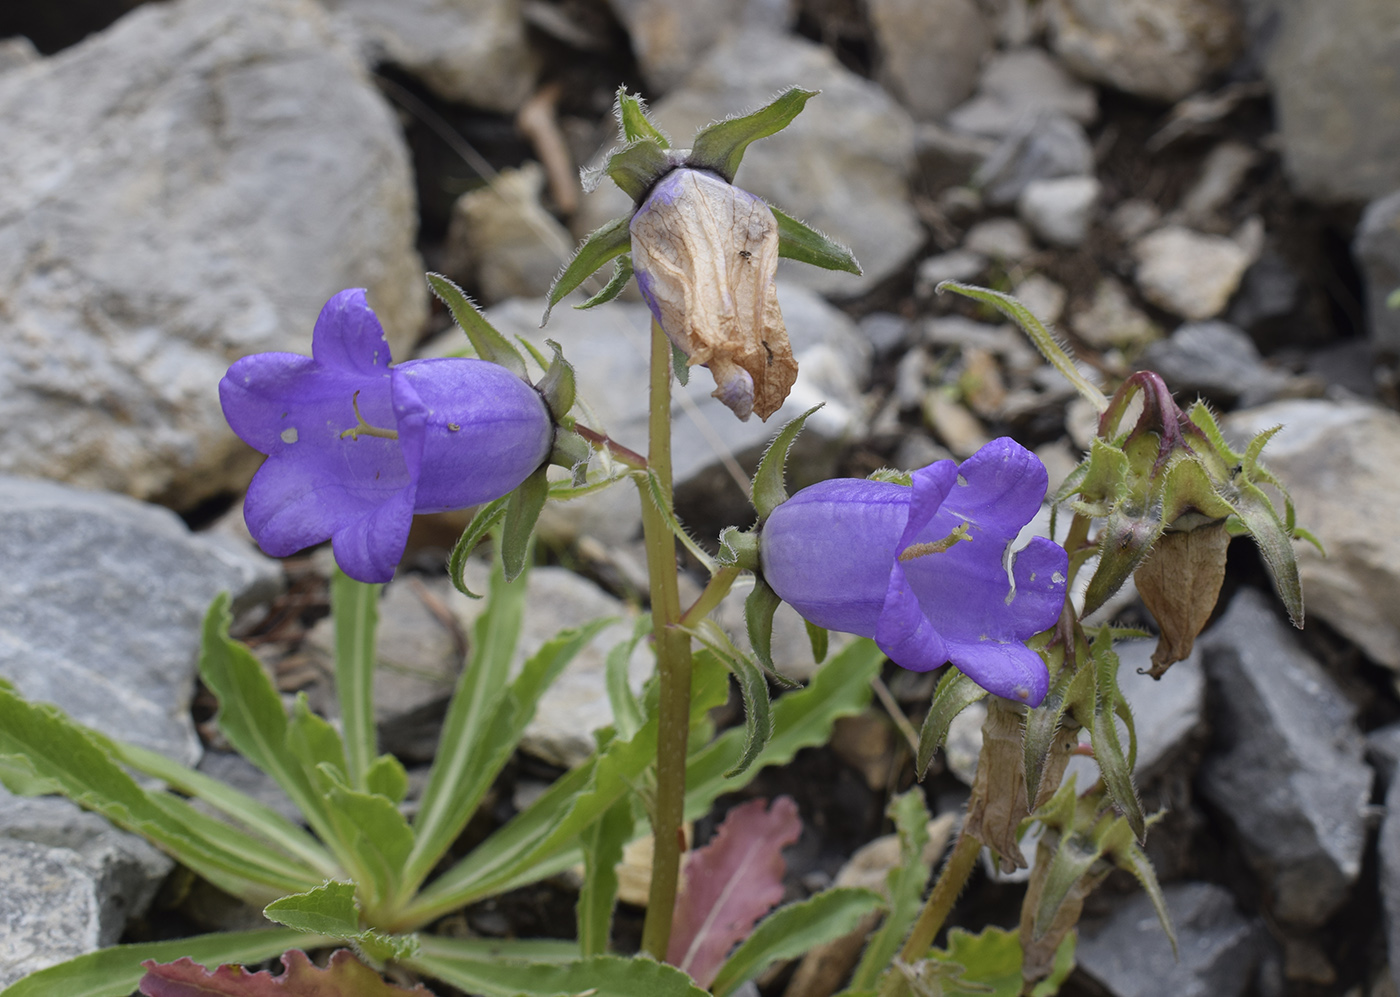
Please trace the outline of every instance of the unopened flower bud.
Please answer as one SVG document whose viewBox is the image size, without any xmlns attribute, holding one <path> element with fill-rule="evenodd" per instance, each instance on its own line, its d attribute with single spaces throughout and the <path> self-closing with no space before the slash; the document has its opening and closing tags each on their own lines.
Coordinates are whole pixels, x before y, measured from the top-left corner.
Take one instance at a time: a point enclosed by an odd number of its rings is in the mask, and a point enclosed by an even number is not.
<svg viewBox="0 0 1400 997">
<path fill-rule="evenodd" d="M 782 405 L 798 374 L 776 296 L 774 279 L 779 253 L 778 224 L 764 201 L 707 171 L 681 168 L 666 174 L 649 194 L 630 222 L 633 265 L 641 291 L 663 331 L 692 364 L 709 367 L 717 385 L 714 396 L 744 420 L 754 411 L 764 420 Z"/>
</svg>

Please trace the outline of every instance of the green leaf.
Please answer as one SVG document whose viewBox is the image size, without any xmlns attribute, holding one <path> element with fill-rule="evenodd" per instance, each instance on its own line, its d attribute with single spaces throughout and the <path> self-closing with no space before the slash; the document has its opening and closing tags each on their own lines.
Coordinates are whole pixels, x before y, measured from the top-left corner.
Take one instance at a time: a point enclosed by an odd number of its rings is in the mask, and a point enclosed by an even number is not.
<svg viewBox="0 0 1400 997">
<path fill-rule="evenodd" d="M 801 415 L 788 422 L 768 446 L 761 459 L 752 482 L 751 500 L 762 525 L 775 508 L 788 498 L 785 483 L 785 467 L 791 448 L 807 419 L 820 408 L 820 404 L 809 409 Z"/>
<path fill-rule="evenodd" d="M 612 804 L 599 820 L 585 829 L 581 836 L 585 873 L 576 908 L 576 917 L 579 954 L 585 957 L 605 954 L 608 950 L 618 886 L 616 867 L 621 861 L 624 847 L 633 835 L 635 823 L 630 800 L 623 798 Z"/>
<path fill-rule="evenodd" d="M 629 94 L 624 87 L 620 87 L 617 94 L 617 105 L 616 109 L 623 141 L 630 142 L 644 138 L 650 138 L 662 148 L 667 150 L 671 145 L 664 135 L 654 124 L 646 113 L 645 104 L 640 97 Z"/>
<path fill-rule="evenodd" d="M 975 935 L 959 927 L 949 929 L 947 951 L 936 950 L 930 954 L 932 958 L 962 967 L 957 979 L 946 989 L 949 994 L 980 992 L 989 993 L 996 997 L 1019 997 L 1024 983 L 1022 976 L 1023 956 L 1017 934 L 992 925 Z M 967 984 L 982 988 L 977 990 Z"/>
<path fill-rule="evenodd" d="M 329 942 L 328 938 L 310 937 L 299 931 L 283 928 L 209 934 L 159 942 L 113 946 L 79 956 L 24 977 L 0 992 L 0 997 L 126 997 L 135 990 L 145 973 L 142 963 L 147 960 L 165 962 L 187 957 L 203 964 L 257 963 L 297 946 L 309 948 Z"/>
<path fill-rule="evenodd" d="M 386 982 L 378 971 L 347 949 L 341 948 L 332 953 L 326 967 L 318 967 L 301 949 L 291 949 L 281 955 L 284 971 L 275 975 L 269 970 L 252 972 L 239 965 L 222 965 L 211 970 L 188 959 L 165 963 L 151 963 L 141 983 L 142 993 L 170 997 L 319 997 L 426 997 L 427 991 L 420 986 L 410 990 Z"/>
<path fill-rule="evenodd" d="M 708 125 L 697 133 L 693 141 L 689 165 L 714 171 L 732 184 L 747 146 L 754 141 L 775 134 L 792 122 L 808 100 L 819 92 L 791 87 L 759 110 L 743 116 L 731 118 Z"/>
<path fill-rule="evenodd" d="M 502 528 L 499 552 L 506 579 L 515 580 L 525 569 L 532 544 L 534 528 L 549 493 L 548 468 L 542 466 L 534 472 L 509 496 Z"/>
<path fill-rule="evenodd" d="M 824 664 L 805 688 L 782 695 L 772 705 L 773 736 L 745 774 L 749 779 L 766 766 L 786 764 L 803 748 L 827 743 L 836 719 L 861 713 L 871 701 L 871 679 L 877 675 L 885 657 L 874 642 L 860 637 Z M 708 813 L 718 795 L 740 789 L 746 780 L 731 780 L 723 775 L 741 759 L 746 739 L 744 730 L 732 728 L 692 755 L 687 764 L 686 817 L 693 820 Z"/>
<path fill-rule="evenodd" d="M 1076 966 L 1075 953 L 1078 935 L 1072 931 L 1067 934 L 1056 950 L 1050 975 L 1038 982 L 1030 991 L 1030 997 L 1054 997 Z"/>
<path fill-rule="evenodd" d="M 617 186 L 639 204 L 655 181 L 673 167 L 665 149 L 654 138 L 645 137 L 628 143 L 610 156 L 604 170 Z"/>
<path fill-rule="evenodd" d="M 634 272 L 632 263 L 629 255 L 623 254 L 615 260 L 613 274 L 603 289 L 583 302 L 574 306 L 578 310 L 590 309 L 616 299 L 623 291 Z"/>
<path fill-rule="evenodd" d="M 757 976 L 775 961 L 794 958 L 854 930 L 867 915 L 882 905 L 882 898 L 873 891 L 856 888 L 836 888 L 819 893 L 807 900 L 779 908 L 758 924 L 755 930 L 729 957 L 720 969 L 711 986 L 714 997 L 726 997 L 741 985 Z"/>
<path fill-rule="evenodd" d="M 275 922 L 303 932 L 344 939 L 358 935 L 361 930 L 355 883 L 331 881 L 313 890 L 281 898 L 264 908 L 264 915 Z"/>
<path fill-rule="evenodd" d="M 547 296 L 547 307 L 541 322 L 541 326 L 547 323 L 551 309 L 567 295 L 575 290 L 604 264 L 625 253 L 631 248 L 630 216 L 623 216 L 610 221 L 588 235 L 554 281 Z"/>
<path fill-rule="evenodd" d="M 987 693 L 970 678 L 952 665 L 948 665 L 939 683 L 922 727 L 916 769 L 918 776 L 922 779 L 937 749 L 943 744 L 953 719 L 967 707 L 985 697 Z"/>
<path fill-rule="evenodd" d="M 900 844 L 900 864 L 888 873 L 888 912 L 878 931 L 872 936 L 850 981 L 850 987 L 857 990 L 872 987 L 879 975 L 890 964 L 918 916 L 921 899 L 932 869 L 922 858 L 928 840 L 927 827 L 929 816 L 921 788 L 915 787 L 891 800 L 887 812 L 894 821 Z"/>
<path fill-rule="evenodd" d="M 399 886 L 407 860 L 413 849 L 414 833 L 391 799 L 374 794 L 357 792 L 337 783 L 333 773 L 328 772 L 322 788 L 332 806 L 331 812 L 342 838 L 356 854 L 360 867 L 367 871 L 370 880 L 360 884 L 372 909 L 394 897 Z"/>
<path fill-rule="evenodd" d="M 605 662 L 605 683 L 617 735 L 629 741 L 644 723 L 643 711 L 630 682 L 630 660 L 639 642 L 651 633 L 653 620 L 650 614 L 640 614 L 637 619 L 631 637 L 611 649 Z"/>
<path fill-rule="evenodd" d="M 424 938 L 419 954 L 406 961 L 406 965 L 415 971 L 484 997 L 560 997 L 586 994 L 590 997 L 708 997 L 706 992 L 696 987 L 686 974 L 673 967 L 643 958 L 623 958 L 615 956 L 597 956 L 568 963 L 535 963 L 502 959 L 485 960 L 457 955 L 451 947 L 455 940 L 429 936 Z"/>
<path fill-rule="evenodd" d="M 1107 409 L 1108 403 L 1102 392 L 1081 374 L 1067 350 L 1028 308 L 1011 295 L 954 281 L 943 281 L 934 290 L 941 294 L 945 289 L 992 306 L 1017 324 L 1041 353 L 1071 384 L 1085 398 L 1101 413 Z"/>
<path fill-rule="evenodd" d="M 1121 704 L 1125 711 L 1127 706 L 1117 685 L 1118 655 L 1113 651 L 1111 637 L 1105 631 L 1094 642 L 1092 650 L 1096 679 L 1095 703 L 1091 737 L 1095 755 L 1105 786 L 1117 807 L 1123 812 L 1139 841 L 1146 840 L 1146 822 L 1131 777 L 1132 759 L 1126 757 L 1118 736 L 1115 717 Z M 1133 730 L 1130 713 L 1127 728 Z"/>
<path fill-rule="evenodd" d="M 1238 516 L 1248 530 L 1263 558 L 1277 592 L 1284 603 L 1294 626 L 1301 628 L 1304 623 L 1304 605 L 1296 561 L 1292 547 L 1290 532 L 1279 519 L 1273 505 L 1263 491 L 1254 485 L 1241 483 L 1239 497 L 1234 504 Z"/>
<path fill-rule="evenodd" d="M 505 515 L 510 496 L 506 495 L 479 508 L 467 528 L 455 544 L 448 561 L 449 574 L 456 589 L 471 598 L 480 598 L 466 587 L 464 574 L 467 559 L 488 533 L 500 523 Z"/>
<path fill-rule="evenodd" d="M 378 601 L 382 586 L 355 581 L 336 569 L 331 582 L 331 610 L 334 623 L 336 684 L 350 785 L 357 790 L 366 789 L 366 774 L 378 753 L 372 689 L 376 657 L 375 637 L 378 619 Z"/>
<path fill-rule="evenodd" d="M 407 793 L 409 783 L 407 773 L 401 762 L 391 754 L 384 754 L 377 758 L 366 773 L 366 783 L 368 791 L 386 798 L 396 805 L 403 801 Z"/>
<path fill-rule="evenodd" d="M 754 587 L 745 601 L 745 619 L 748 638 L 755 655 L 766 668 L 776 671 L 771 650 L 774 615 L 782 600 L 761 576 L 755 576 Z"/>
<path fill-rule="evenodd" d="M 253 837 L 228 826 L 220 842 L 208 841 L 190 827 L 201 822 L 201 816 L 183 801 L 141 788 L 111 757 L 101 736 L 93 736 L 52 705 L 27 703 L 9 687 L 0 687 L 0 775 L 10 790 L 55 789 L 85 808 L 95 811 L 117 825 L 142 835 L 226 891 L 259 903 L 271 895 L 300 889 L 316 877 L 303 864 L 273 850 Z M 237 842 L 236 851 L 225 846 L 226 841 Z M 202 821 L 215 822 L 205 815 Z"/>
<path fill-rule="evenodd" d="M 848 272 L 858 276 L 863 275 L 863 270 L 850 249 L 773 206 L 769 206 L 778 225 L 779 241 L 779 256 L 829 270 Z"/>
<path fill-rule="evenodd" d="M 499 332 L 493 327 L 459 287 L 444 275 L 429 272 L 426 277 L 432 291 L 448 308 L 457 324 L 467 335 L 480 359 L 495 363 L 506 368 L 523 380 L 529 380 L 525 361 L 517 349 Z"/>
<path fill-rule="evenodd" d="M 694 635 L 729 668 L 738 683 L 744 704 L 745 722 L 745 739 L 744 750 L 737 762 L 724 775 L 726 779 L 738 777 L 757 759 L 771 738 L 773 732 L 768 683 L 764 671 L 751 659 L 738 650 L 713 620 L 705 619 Z"/>
<path fill-rule="evenodd" d="M 342 779 L 347 778 L 344 748 L 339 734 L 331 724 L 311 711 L 306 695 L 303 691 L 294 700 L 293 714 L 288 726 L 287 745 L 290 752 L 301 764 L 305 772 L 314 785 L 316 781 L 316 772 L 321 764 L 325 764 L 337 771 Z"/>
<path fill-rule="evenodd" d="M 1066 661 L 1054 676 L 1051 686 L 1041 705 L 1027 712 L 1023 744 L 1023 749 L 1027 786 L 1027 800 L 1034 802 L 1039 798 L 1041 784 L 1046 768 L 1049 754 L 1069 703 L 1069 689 L 1079 672 L 1070 661 Z"/>
</svg>

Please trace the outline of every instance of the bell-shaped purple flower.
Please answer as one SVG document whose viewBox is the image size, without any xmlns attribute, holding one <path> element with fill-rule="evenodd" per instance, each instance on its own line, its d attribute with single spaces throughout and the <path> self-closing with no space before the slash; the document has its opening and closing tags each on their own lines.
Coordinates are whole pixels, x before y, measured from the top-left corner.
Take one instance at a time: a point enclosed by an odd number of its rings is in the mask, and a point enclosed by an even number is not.
<svg viewBox="0 0 1400 997">
<path fill-rule="evenodd" d="M 913 487 L 861 479 L 831 479 L 803 489 L 776 508 L 761 527 L 760 560 L 764 579 L 783 600 L 816 626 L 871 637 L 898 666 L 925 672 L 950 662 L 991 693 L 1036 706 L 1049 689 L 1045 662 L 1023 642 L 1056 623 L 1065 599 L 1067 553 L 1053 541 L 1037 537 L 1013 556 L 1009 547 L 1041 505 L 1049 479 L 1040 459 L 1007 437 L 989 443 L 960 465 L 944 460 L 912 473 Z"/>
<path fill-rule="evenodd" d="M 490 501 L 512 491 L 543 463 L 552 448 L 553 424 L 539 392 L 503 367 L 475 359 L 420 359 L 393 366 L 383 331 L 361 288 L 340 292 L 325 305 L 314 328 L 311 357 L 287 353 L 262 353 L 237 360 L 220 383 L 220 398 L 227 423 L 242 440 L 268 457 L 252 480 L 245 501 L 245 519 L 253 537 L 268 555 L 283 556 L 331 538 L 338 566 L 349 576 L 368 583 L 389 581 L 405 548 L 412 514 L 462 508 Z"/>
</svg>

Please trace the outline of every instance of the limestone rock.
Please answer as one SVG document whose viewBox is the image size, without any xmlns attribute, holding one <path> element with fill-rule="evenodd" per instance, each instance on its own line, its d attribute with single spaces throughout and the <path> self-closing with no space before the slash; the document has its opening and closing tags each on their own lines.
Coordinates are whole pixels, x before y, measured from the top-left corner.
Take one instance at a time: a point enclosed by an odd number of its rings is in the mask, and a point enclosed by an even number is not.
<svg viewBox="0 0 1400 997">
<path fill-rule="evenodd" d="M 831 295 L 854 296 L 867 291 L 907 263 L 925 238 L 909 203 L 908 176 L 914 165 L 914 124 L 908 113 L 877 85 L 846 70 L 827 48 L 796 37 L 750 30 L 734 33 L 714 47 L 681 87 L 652 106 L 653 116 L 661 128 L 678 143 L 688 143 L 696 130 L 716 119 L 750 111 L 781 90 L 794 85 L 821 91 L 787 129 L 747 148 L 736 183 L 851 248 L 865 270 L 863 278 L 783 261 L 779 277 Z M 631 201 L 608 181 L 584 198 L 576 231 L 587 232 L 632 209 Z"/>
<path fill-rule="evenodd" d="M 1314 532 L 1328 551 L 1324 559 L 1309 543 L 1294 544 L 1308 615 L 1321 619 L 1359 645 L 1376 662 L 1400 672 L 1400 624 L 1394 609 L 1400 602 L 1400 507 L 1394 499 L 1400 489 L 1395 470 L 1400 466 L 1400 416 L 1389 410 L 1359 402 L 1291 399 L 1231 414 L 1223 425 L 1237 449 L 1263 429 L 1283 425 L 1264 450 L 1263 463 L 1283 480 L 1295 502 L 1298 523 Z"/>
<path fill-rule="evenodd" d="M 1357 229 L 1353 251 L 1363 271 L 1366 288 L 1367 311 L 1370 339 L 1376 347 L 1389 353 L 1400 353 L 1400 308 L 1390 307 L 1390 298 L 1400 287 L 1400 190 L 1369 205 Z"/>
<path fill-rule="evenodd" d="M 0 327 L 8 348 L 0 355 L 0 472 L 48 477 L 188 506 L 208 495 L 245 484 L 254 462 L 223 421 L 215 386 L 232 359 L 272 349 L 308 353 L 312 326 L 324 301 L 346 286 L 364 286 L 399 349 L 416 336 L 425 316 L 426 292 L 415 247 L 416 213 L 408 158 L 394 117 L 350 52 L 335 41 L 325 14 L 309 0 L 250 0 L 235 7 L 216 0 L 176 0 L 140 7 L 107 30 L 52 57 L 0 75 L 0 110 L 8 138 L 0 147 Z"/>
<path fill-rule="evenodd" d="M 1199 394 L 1226 408 L 1233 408 L 1236 404 L 1255 405 L 1268 401 L 1290 381 L 1287 375 L 1266 365 L 1253 341 L 1243 330 L 1223 322 L 1213 320 L 1183 324 L 1167 339 L 1150 344 L 1142 355 L 1142 365 L 1161 374 L 1173 390 L 1186 399 Z"/>
<path fill-rule="evenodd" d="M 784 32 L 790 25 L 794 12 L 792 0 L 609 0 L 610 7 L 627 29 L 640 68 L 646 80 L 650 96 L 657 97 L 680 85 L 707 51 L 728 32 L 765 28 Z"/>
<path fill-rule="evenodd" d="M 970 95 L 977 83 L 981 61 L 994 42 L 992 25 L 973 0 L 865 0 L 871 24 L 881 54 L 880 78 L 918 120 L 936 120 Z"/>
<path fill-rule="evenodd" d="M 1053 245 L 1071 248 L 1081 245 L 1086 239 L 1102 187 L 1097 179 L 1091 176 L 1079 176 L 1036 180 L 1028 184 L 1020 193 L 1017 204 L 1018 214 L 1044 241 Z"/>
<path fill-rule="evenodd" d="M 1364 745 L 1355 721 L 1355 710 L 1324 670 L 1300 648 L 1294 635 L 1263 594 L 1245 588 L 1236 594 L 1224 616 L 1200 639 L 1208 672 L 1219 694 L 1211 697 L 1220 714 L 1213 723 L 1217 742 L 1202 771 L 1202 792 L 1234 824 L 1248 858 L 1267 883 L 1274 915 L 1282 921 L 1311 928 L 1320 925 L 1345 902 L 1360 870 L 1366 835 L 1364 817 L 1371 790 L 1372 772 L 1362 759 Z"/>
<path fill-rule="evenodd" d="M 0 476 L 0 562 L 7 566 L 0 578 L 0 672 L 30 700 L 56 703 L 77 720 L 111 736 L 137 743 L 191 765 L 200 754 L 189 713 L 202 619 L 215 595 L 222 591 L 254 598 L 275 592 L 281 577 L 278 565 L 256 553 L 192 534 L 171 512 L 121 496 L 86 492 L 52 483 Z"/>
<path fill-rule="evenodd" d="M 1099 114 L 1095 88 L 1072 77 L 1056 59 L 1039 47 L 1030 46 L 997 53 L 989 58 L 982 72 L 976 95 L 948 114 L 948 124 L 959 131 L 999 138 L 1011 133 L 1025 120 L 1044 112 L 1063 115 L 1083 125 L 1091 124 Z"/>
<path fill-rule="evenodd" d="M 94 876 L 75 852 L 21 841 L 0 839 L 0 986 L 5 986 L 28 974 L 101 947 L 119 936 L 122 926 L 104 922 Z"/>
<path fill-rule="evenodd" d="M 1052 48 L 1075 73 L 1141 97 L 1162 101 L 1176 101 L 1200 87 L 1212 73 L 1225 67 L 1240 49 L 1241 27 L 1235 5 L 1227 0 L 1051 0 L 1048 10 Z"/>
<path fill-rule="evenodd" d="M 371 65 L 387 61 L 403 68 L 446 99 L 497 112 L 513 112 L 523 104 L 532 90 L 540 61 L 529 45 L 520 0 L 321 0 L 351 27 Z"/>
<path fill-rule="evenodd" d="M 1132 251 L 1138 262 L 1136 280 L 1144 296 L 1159 307 L 1184 318 L 1198 321 L 1214 317 L 1224 310 L 1256 254 L 1240 240 L 1196 232 L 1183 226 L 1169 225 L 1147 234 L 1133 246 Z"/>
<path fill-rule="evenodd" d="M 1005 136 L 997 148 L 983 163 L 973 178 L 974 185 L 981 186 L 985 203 L 994 207 L 1013 205 L 1029 183 L 1039 180 L 1093 175 L 1093 152 L 1083 127 L 1071 118 L 1058 113 L 1042 112 L 1021 122 Z"/>
<path fill-rule="evenodd" d="M 1140 345 L 1158 338 L 1162 333 L 1146 314 L 1134 305 L 1122 283 L 1110 275 L 1102 278 L 1096 288 L 1090 307 L 1073 315 L 1070 324 L 1076 335 L 1095 348 L 1103 349 L 1113 346 Z"/>
<path fill-rule="evenodd" d="M 1391 0 L 1332 0 L 1324 5 L 1298 0 L 1247 0 L 1246 7 L 1256 46 L 1264 50 L 1265 73 L 1270 84 L 1286 171 L 1296 189 L 1306 197 L 1327 201 L 1357 201 L 1384 196 L 1400 186 L 1400 75 L 1393 70 L 1400 62 L 1400 7 Z"/>
</svg>

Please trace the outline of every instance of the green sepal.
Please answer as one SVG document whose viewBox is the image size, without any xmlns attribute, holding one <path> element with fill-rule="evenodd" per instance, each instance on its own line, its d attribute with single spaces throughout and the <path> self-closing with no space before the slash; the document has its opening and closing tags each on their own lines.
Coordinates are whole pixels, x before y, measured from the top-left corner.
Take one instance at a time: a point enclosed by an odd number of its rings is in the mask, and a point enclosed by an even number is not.
<svg viewBox="0 0 1400 997">
<path fill-rule="evenodd" d="M 544 376 L 535 386 L 543 397 L 556 423 L 566 418 L 574 404 L 576 396 L 576 382 L 574 367 L 564 359 L 561 346 L 554 340 L 550 339 L 545 341 L 552 350 L 553 354 Z"/>
<path fill-rule="evenodd" d="M 587 486 L 587 471 L 594 452 L 589 443 L 577 434 L 562 427 L 557 427 L 554 435 L 552 448 L 547 464 L 567 468 L 570 472 L 570 488 L 581 488 Z"/>
<path fill-rule="evenodd" d="M 620 295 L 633 275 L 633 268 L 630 255 L 626 254 L 616 257 L 612 276 L 602 290 L 585 301 L 573 307 L 578 310 L 590 309 L 613 300 Z"/>
<path fill-rule="evenodd" d="M 819 665 L 825 661 L 829 648 L 829 632 L 825 629 L 804 619 L 804 623 L 815 663 Z"/>
<path fill-rule="evenodd" d="M 718 540 L 720 549 L 716 559 L 717 563 L 723 566 L 731 566 L 750 571 L 757 571 L 759 563 L 759 539 L 756 532 L 739 530 L 736 526 L 725 527 Z"/>
<path fill-rule="evenodd" d="M 510 496 L 503 496 L 479 508 L 467 527 L 454 546 L 448 561 L 449 574 L 455 588 L 469 598 L 478 599 L 482 597 L 470 590 L 465 583 L 465 567 L 467 559 L 489 532 L 497 526 L 505 516 Z"/>
<path fill-rule="evenodd" d="M 671 342 L 672 360 L 672 369 L 678 383 L 683 387 L 688 385 L 690 367 L 688 354 Z"/>
<path fill-rule="evenodd" d="M 524 571 L 529 556 L 534 528 L 549 492 L 549 485 L 546 466 L 542 466 L 529 476 L 508 498 L 500 537 L 500 554 L 506 581 L 512 581 Z"/>
<path fill-rule="evenodd" d="M 650 138 L 664 149 L 670 148 L 669 139 L 654 125 L 646 111 L 645 102 L 641 97 L 628 93 L 625 87 L 619 87 L 617 92 L 615 112 L 618 118 L 621 137 L 624 142 L 630 142 L 644 138 Z"/>
<path fill-rule="evenodd" d="M 786 462 L 792 446 L 808 418 L 821 407 L 821 403 L 788 422 L 767 447 L 759 463 L 752 482 L 751 499 L 761 525 L 776 508 L 788 498 L 785 483 L 785 472 Z"/>
<path fill-rule="evenodd" d="M 1105 787 L 1113 801 L 1126 818 L 1139 841 L 1145 840 L 1146 823 L 1131 775 L 1136 753 L 1136 737 L 1131 712 L 1117 685 L 1118 656 L 1113 649 L 1110 633 L 1106 627 L 1095 640 L 1091 648 L 1095 673 L 1095 700 L 1093 722 L 1090 729 L 1095 756 Z M 1123 717 L 1130 737 L 1129 750 L 1125 753 L 1118 737 L 1116 722 L 1118 715 Z"/>
<path fill-rule="evenodd" d="M 446 276 L 429 272 L 425 277 L 434 294 L 446 304 L 455 321 L 468 337 L 479 358 L 503 366 L 523 380 L 529 380 L 525 360 L 510 342 L 490 324 L 460 288 Z"/>
<path fill-rule="evenodd" d="M 775 134 L 792 122 L 808 100 L 819 92 L 792 87 L 780 94 L 765 106 L 749 114 L 716 122 L 701 129 L 695 136 L 687 163 L 691 167 L 713 171 L 732 184 L 746 149 L 754 141 Z"/>
<path fill-rule="evenodd" d="M 1160 519 L 1137 517 L 1123 510 L 1117 510 L 1108 516 L 1100 533 L 1099 552 L 1100 560 L 1086 590 L 1082 616 L 1087 617 L 1099 609 L 1126 581 L 1151 552 L 1152 547 L 1163 531 L 1163 525 Z"/>
<path fill-rule="evenodd" d="M 771 652 L 774 615 L 782 600 L 760 575 L 754 579 L 754 587 L 745 601 L 745 622 L 750 645 L 759 661 L 770 670 L 776 671 Z"/>
<path fill-rule="evenodd" d="M 847 272 L 859 276 L 863 275 L 863 269 L 849 248 L 773 206 L 768 205 L 778 225 L 779 245 L 779 256 L 829 270 Z"/>
<path fill-rule="evenodd" d="M 967 707 L 985 697 L 987 693 L 968 676 L 950 664 L 941 678 L 922 727 L 916 769 L 916 773 L 921 780 L 926 772 L 937 749 L 943 744 L 953 719 Z"/>
<path fill-rule="evenodd" d="M 693 634 L 730 669 L 738 684 L 744 704 L 746 738 L 744 749 L 738 761 L 724 774 L 726 778 L 734 778 L 744 773 L 757 758 L 772 737 L 773 730 L 767 676 L 759 665 L 735 647 L 728 637 L 713 620 L 706 618 Z"/>
<path fill-rule="evenodd" d="M 912 487 L 912 475 L 910 471 L 892 468 L 883 467 L 877 469 L 866 476 L 866 480 L 900 485 L 904 487 Z"/>
<path fill-rule="evenodd" d="M 647 137 L 632 141 L 610 155 L 603 171 L 638 205 L 658 179 L 672 169 L 674 165 L 665 148 L 653 138 Z"/>
<path fill-rule="evenodd" d="M 1120 868 L 1132 873 L 1149 897 L 1163 929 L 1169 939 L 1175 956 L 1179 955 L 1178 942 L 1162 890 L 1150 861 L 1122 819 L 1106 827 L 1102 827 L 1097 833 L 1097 839 L 1106 856 Z M 1163 814 L 1160 810 L 1146 821 L 1148 827 L 1157 822 Z"/>
<path fill-rule="evenodd" d="M 588 235 L 553 282 L 547 297 L 547 306 L 541 321 L 541 326 L 547 323 L 552 308 L 605 264 L 628 251 L 631 244 L 628 216 L 622 216 L 606 223 Z"/>
<path fill-rule="evenodd" d="M 1076 669 L 1069 660 L 1054 675 L 1050 688 L 1040 706 L 1027 712 L 1023 740 L 1023 754 L 1026 777 L 1026 796 L 1029 801 L 1037 801 L 1049 754 L 1069 705 L 1070 689 L 1075 680 L 1084 670 Z"/>
</svg>

